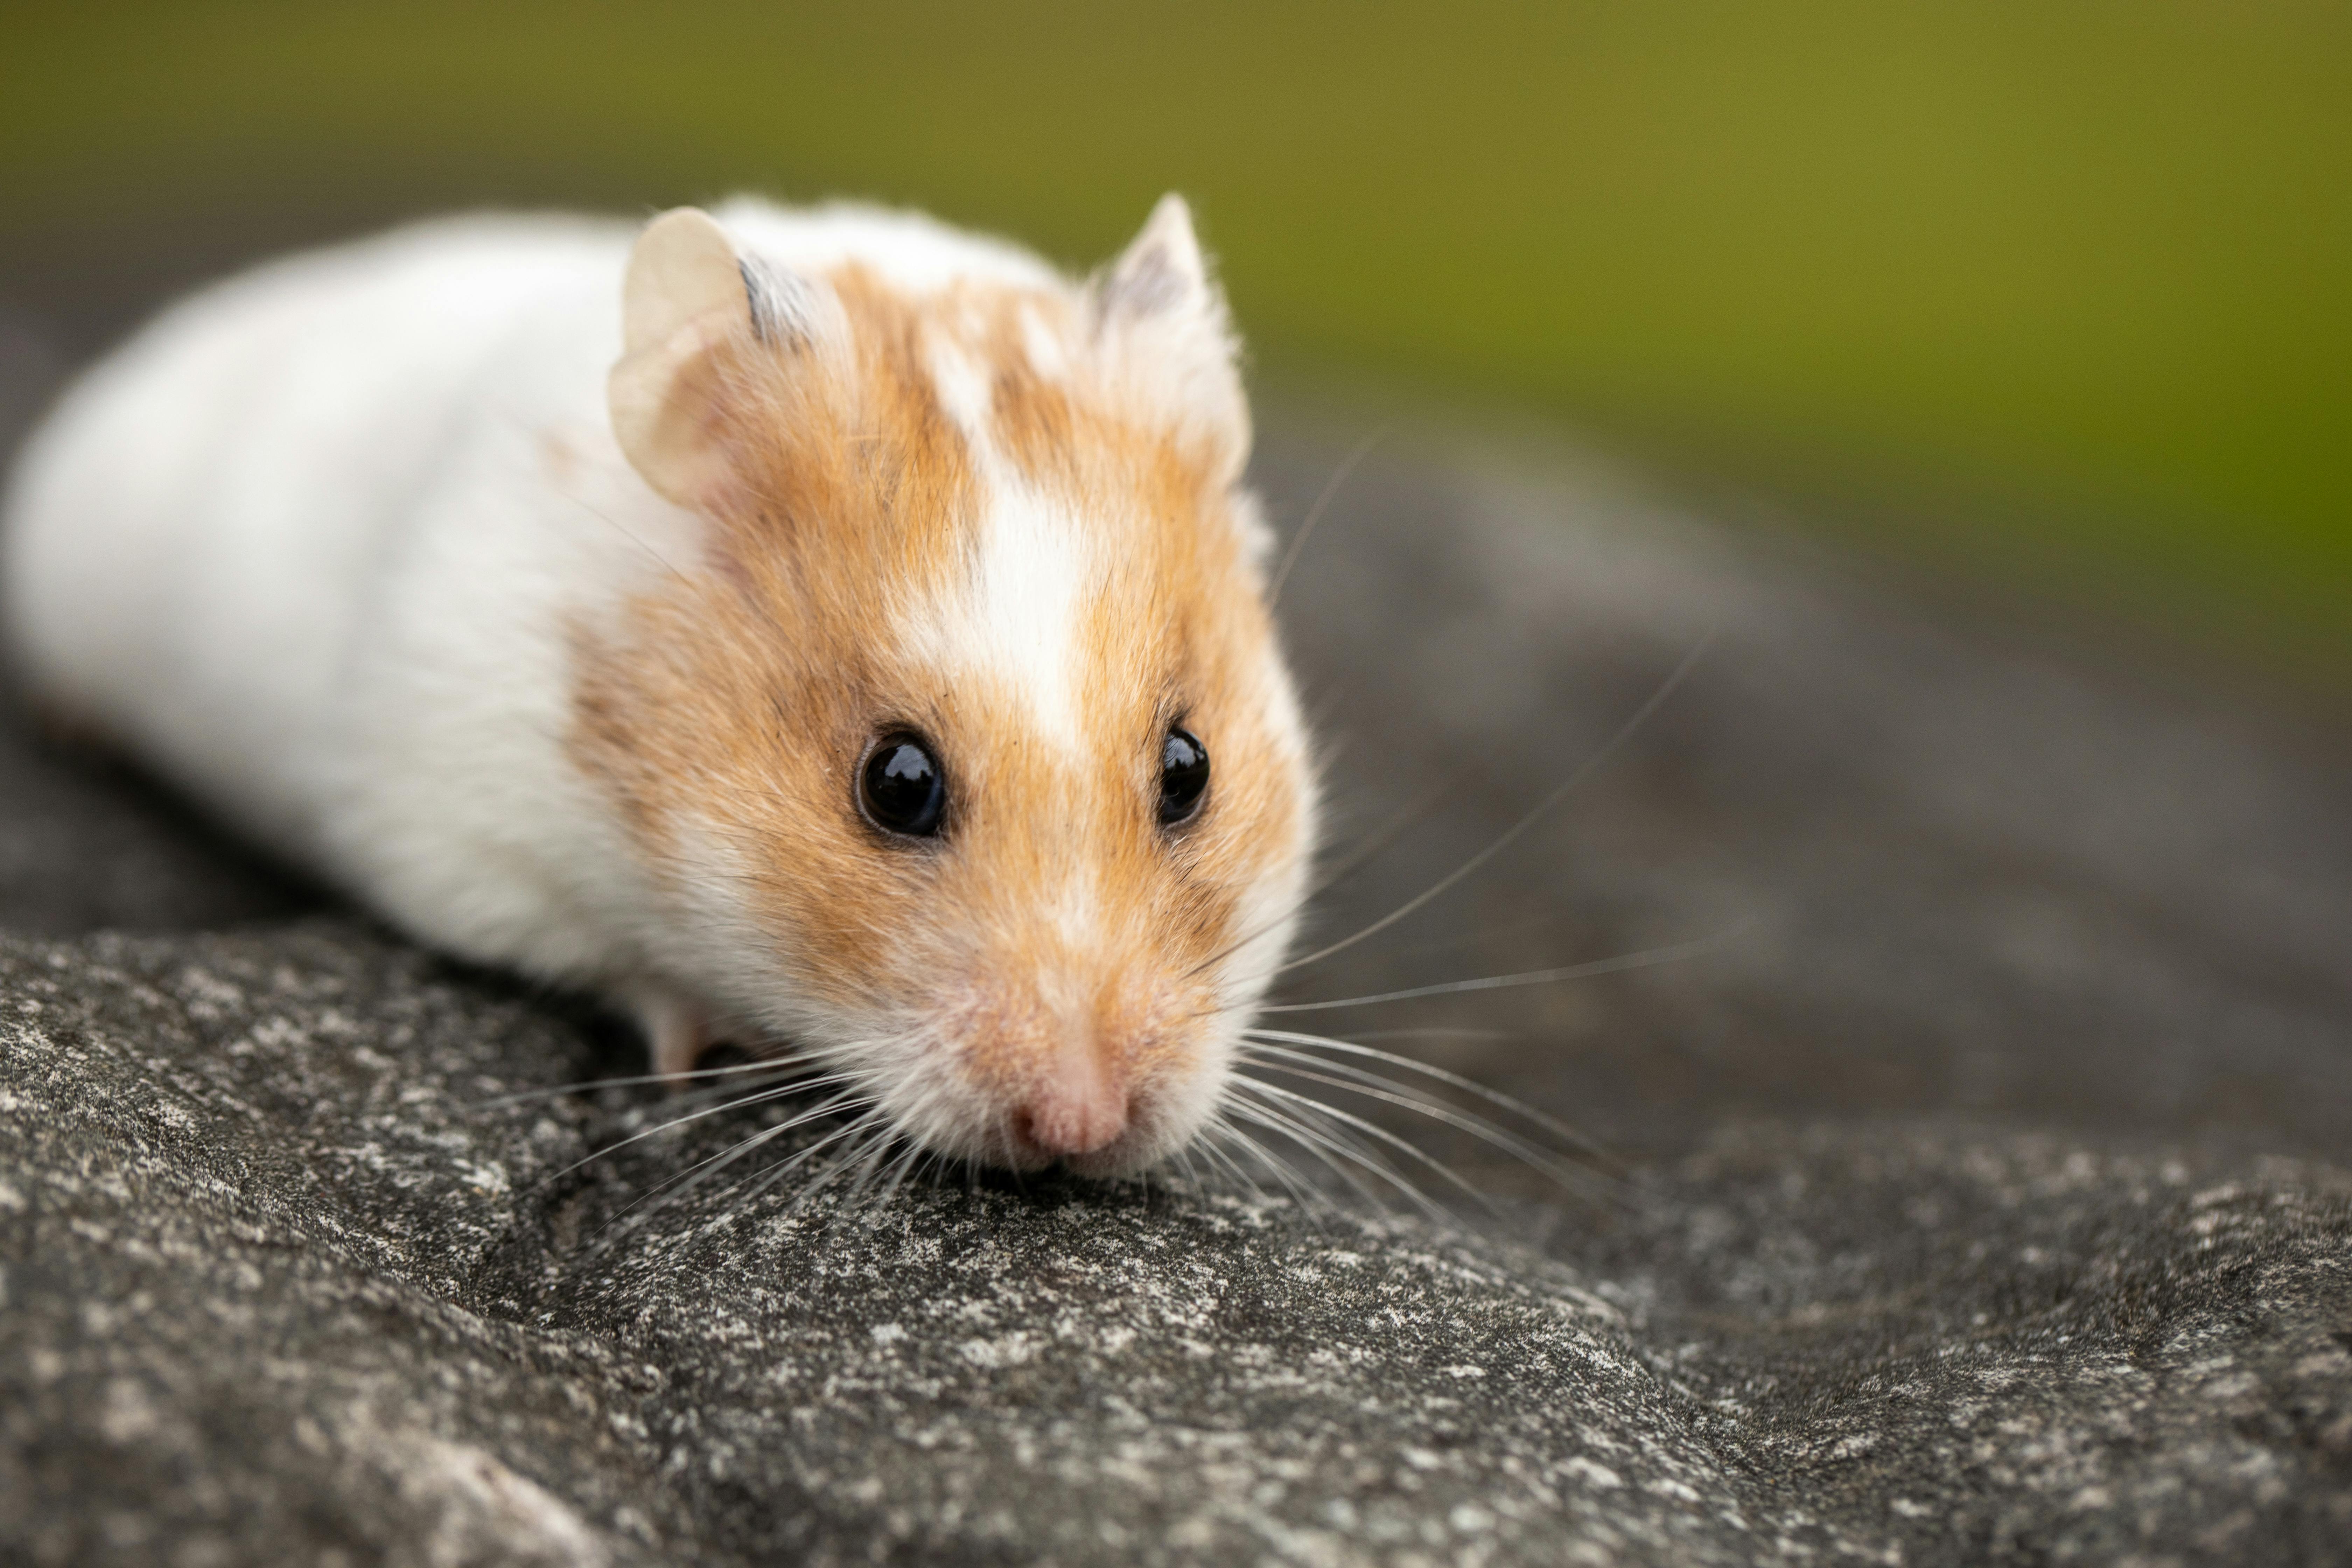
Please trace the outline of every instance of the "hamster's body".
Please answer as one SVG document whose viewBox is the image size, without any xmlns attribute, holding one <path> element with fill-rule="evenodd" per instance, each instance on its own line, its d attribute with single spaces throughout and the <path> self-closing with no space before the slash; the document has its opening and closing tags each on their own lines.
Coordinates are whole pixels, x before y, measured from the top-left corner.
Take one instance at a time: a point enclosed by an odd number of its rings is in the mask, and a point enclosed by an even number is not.
<svg viewBox="0 0 2352 1568">
<path fill-rule="evenodd" d="M 1247 437 L 1221 313 L 1176 205 L 1105 279 L 1076 286 L 1025 252 L 905 215 L 740 203 L 635 231 L 583 219 L 483 218 L 431 224 L 269 267 L 185 301 L 89 375 L 26 449 L 0 536 L 5 626 L 39 699 L 133 751 L 266 843 L 325 872 L 422 937 L 472 959 L 605 990 L 638 1011 L 668 1072 L 716 1034 L 829 1053 L 914 1137 L 965 1157 L 1133 1168 L 1191 1135 L 1290 927 L 1313 824 L 1304 736 L 1258 598 L 1262 530 L 1235 483 Z M 1223 789 L 1196 823 L 1135 835 L 1122 794 L 1082 774 L 1184 723 L 1202 731 Z M 952 786 L 950 826 L 919 842 L 858 819 L 860 755 L 879 734 L 923 736 Z M 892 900 L 934 902 L 893 931 Z"/>
<path fill-rule="evenodd" d="M 605 608 L 582 600 L 636 586 L 665 529 L 656 508 L 626 505 L 603 526 L 545 478 L 547 444 L 569 437 L 613 468 L 619 453 L 580 434 L 602 424 L 603 373 L 620 353 L 616 295 L 629 236 L 616 227 L 487 221 L 414 230 L 268 268 L 184 302 L 77 388 L 24 464 L 8 537 L 6 621 L 47 700 L 132 748 L 257 837 L 360 889 L 402 921 L 472 957 L 559 974 L 593 968 L 600 941 L 589 928 L 629 905 L 593 815 L 576 807 L 584 782 L 562 763 L 564 618 Z"/>
</svg>

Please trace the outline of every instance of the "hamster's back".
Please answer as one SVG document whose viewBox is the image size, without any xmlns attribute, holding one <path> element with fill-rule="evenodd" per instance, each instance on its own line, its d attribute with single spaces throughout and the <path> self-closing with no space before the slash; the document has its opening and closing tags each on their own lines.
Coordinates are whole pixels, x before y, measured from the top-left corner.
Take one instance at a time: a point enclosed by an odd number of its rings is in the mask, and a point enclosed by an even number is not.
<svg viewBox="0 0 2352 1568">
<path fill-rule="evenodd" d="M 385 561 L 458 446 L 478 439 L 483 401 L 525 423 L 568 405 L 594 406 L 616 342 L 613 303 L 628 240 L 621 227 L 568 219 L 476 218 L 428 224 L 270 266 L 201 293 L 169 310 L 78 384 L 24 451 L 0 522 L 0 626 L 37 700 L 144 756 L 267 839 L 304 856 L 319 852 L 318 800 L 336 781 L 352 668 L 374 617 Z M 509 353 L 524 334 L 563 348 L 554 356 Z"/>
</svg>

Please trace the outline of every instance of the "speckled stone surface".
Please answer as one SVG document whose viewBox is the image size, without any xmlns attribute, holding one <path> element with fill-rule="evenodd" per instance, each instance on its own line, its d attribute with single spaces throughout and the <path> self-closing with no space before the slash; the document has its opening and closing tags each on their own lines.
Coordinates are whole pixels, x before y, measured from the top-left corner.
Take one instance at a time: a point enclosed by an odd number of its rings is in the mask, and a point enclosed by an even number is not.
<svg viewBox="0 0 2352 1568">
<path fill-rule="evenodd" d="M 786 1198 L 688 1200 L 605 1247 L 596 1231 L 636 1191 L 744 1131 L 711 1126 L 560 1175 L 614 1124 L 583 1100 L 482 1109 L 516 1088 L 596 1068 L 580 1033 L 506 992 L 349 924 L 325 922 L 260 935 L 0 942 L 2 1544 L 29 1562 L 763 1563 L 874 1561 L 1693 1563 L 2330 1560 L 2352 1536 L 2352 1187 L 2330 1172 L 2261 1161 L 2218 1168 L 2029 1135 L 1747 1127 L 1654 1173 L 1643 1201 L 1536 1249 L 1236 1194 L 919 1187 L 861 1219 Z"/>
<path fill-rule="evenodd" d="M 1484 768 L 1331 899 L 1327 932 L 1380 914 L 1459 863 L 1610 734 L 1700 637 L 1717 640 L 1692 680 L 1558 818 L 1425 915 L 1297 978 L 1286 1003 L 1570 962 L 1736 930 L 1702 958 L 1580 984 L 1286 1016 L 1383 1041 L 1528 1099 L 1616 1149 L 1632 1180 L 1603 1201 L 1578 1202 L 1423 1132 L 1502 1205 L 1475 1228 L 1298 1205 L 1251 1190 L 917 1184 L 856 1215 L 784 1185 L 749 1200 L 709 1186 L 647 1213 L 631 1203 L 763 1123 L 749 1110 L 620 1145 L 660 1104 L 635 1089 L 500 1100 L 636 1068 L 634 1042 L 588 1006 L 433 958 L 211 832 L 163 792 L 0 710 L 0 1562 L 46 1564 L 1034 1563 L 2330 1563 L 2352 1552 L 2352 764 L 2335 732 L 1934 614 L 1763 533 L 1723 533 L 1570 460 L 1399 447 L 1344 490 L 1286 594 L 1285 616 L 1326 733 L 1340 842 L 1474 760 Z M 0 260 L 0 425 L 17 423 L 126 301 L 27 293 Z M 1280 517 L 1295 521 L 1354 436 L 1276 422 L 1259 472 Z"/>
</svg>

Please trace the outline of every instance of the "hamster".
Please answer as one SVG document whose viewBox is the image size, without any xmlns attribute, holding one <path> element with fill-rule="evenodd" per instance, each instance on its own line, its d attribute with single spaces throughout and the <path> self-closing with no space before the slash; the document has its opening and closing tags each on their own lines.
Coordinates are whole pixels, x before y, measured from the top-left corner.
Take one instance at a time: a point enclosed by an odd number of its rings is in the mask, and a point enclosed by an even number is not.
<svg viewBox="0 0 2352 1568">
<path fill-rule="evenodd" d="M 643 228 L 555 216 L 443 220 L 268 266 L 180 303 L 77 384 L 26 448 L 0 520 L 0 624 L 37 701 L 130 751 L 257 839 L 323 873 L 428 945 L 611 997 L 642 1022 L 657 1073 L 682 1075 L 715 1040 L 825 1062 L 916 1142 L 950 1159 L 1110 1176 L 1139 1171 L 1185 1145 L 1214 1114 L 1244 1029 L 1292 938 L 1317 826 L 1311 752 L 1265 596 L 1269 531 L 1242 478 L 1252 431 L 1227 312 L 1181 199 L 1168 196 L 1115 263 L 1076 281 L 1024 250 L 916 216 L 851 205 L 793 210 L 753 200 L 666 213 Z"/>
</svg>

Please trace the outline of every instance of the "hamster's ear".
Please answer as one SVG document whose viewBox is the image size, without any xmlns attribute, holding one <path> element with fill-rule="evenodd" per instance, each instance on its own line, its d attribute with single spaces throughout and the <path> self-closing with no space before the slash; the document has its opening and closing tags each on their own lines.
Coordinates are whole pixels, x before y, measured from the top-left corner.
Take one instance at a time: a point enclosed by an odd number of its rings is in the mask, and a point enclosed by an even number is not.
<svg viewBox="0 0 2352 1568">
<path fill-rule="evenodd" d="M 1189 207 L 1181 196 L 1171 193 L 1161 197 L 1140 233 L 1093 285 L 1097 329 L 1136 395 L 1150 399 L 1161 414 L 1210 440 L 1234 478 L 1238 476 L 1251 444 L 1250 422 L 1238 369 L 1239 346 L 1230 326 L 1226 306 L 1195 237 Z"/>
<path fill-rule="evenodd" d="M 684 506 L 702 506 L 728 478 L 721 401 L 727 390 L 714 352 L 731 344 L 762 344 L 793 351 L 806 346 L 816 331 L 815 289 L 740 250 L 708 213 L 684 206 L 658 216 L 640 235 L 630 255 L 623 289 L 624 355 L 608 376 L 608 406 L 615 436 L 626 458 L 657 492 Z"/>
</svg>

